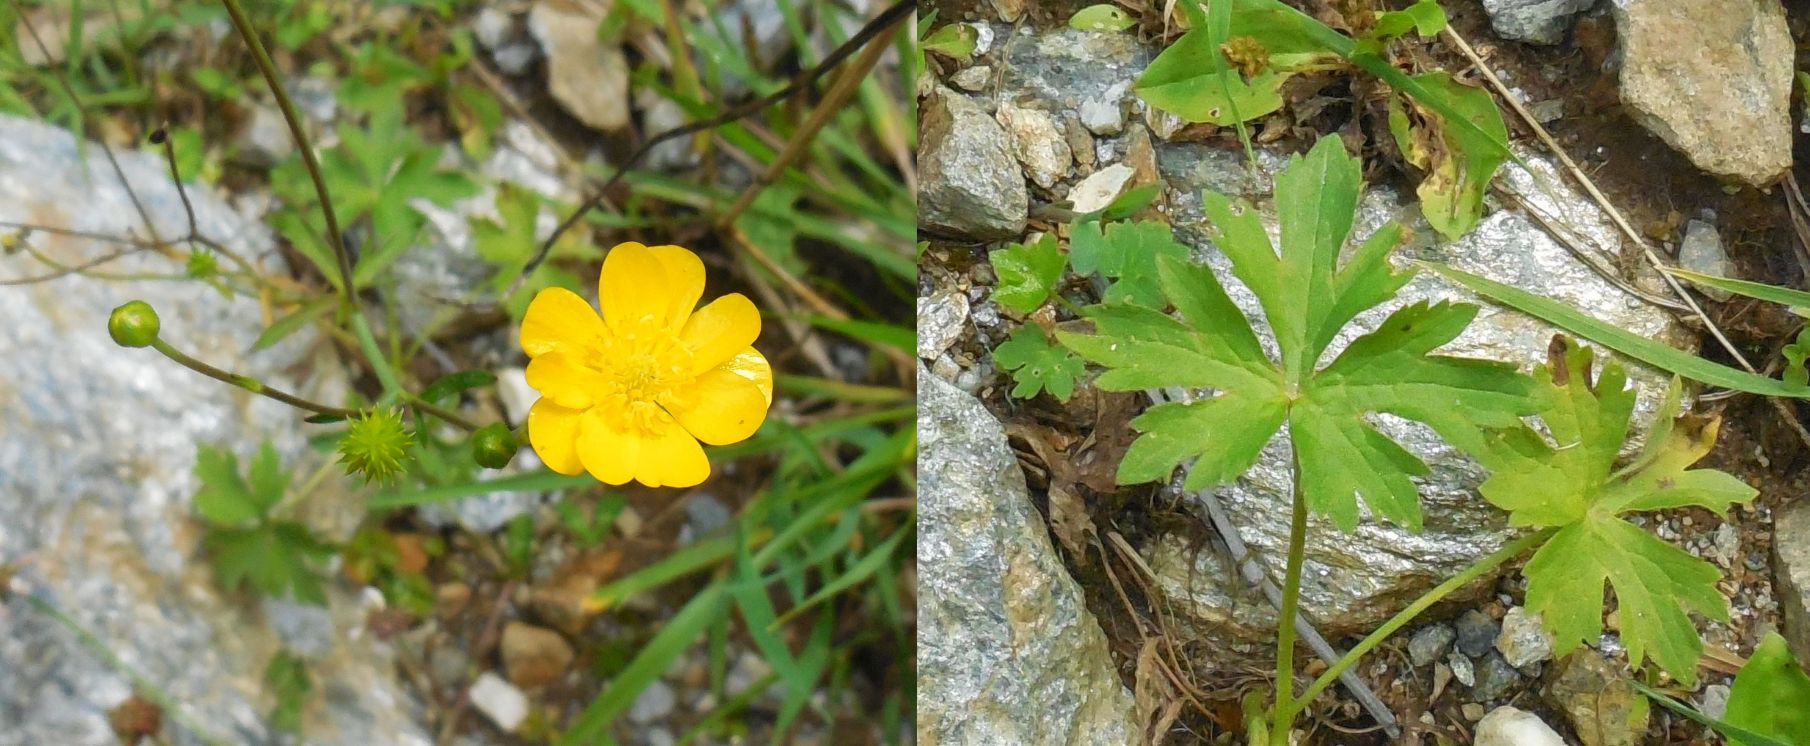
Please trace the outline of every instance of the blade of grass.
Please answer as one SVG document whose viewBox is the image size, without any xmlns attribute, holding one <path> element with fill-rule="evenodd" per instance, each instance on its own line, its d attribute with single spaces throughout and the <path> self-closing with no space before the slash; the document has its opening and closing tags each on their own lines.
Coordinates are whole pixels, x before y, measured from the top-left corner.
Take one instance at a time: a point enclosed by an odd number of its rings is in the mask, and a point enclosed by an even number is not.
<svg viewBox="0 0 1810 746">
<path fill-rule="evenodd" d="M 1664 271 L 1697 284 L 1760 300 L 1773 302 L 1799 309 L 1810 309 L 1810 292 L 1756 282 L 1705 274 L 1674 267 L 1663 267 Z"/>
<path fill-rule="evenodd" d="M 1571 333 L 1663 370 L 1710 385 L 1766 396 L 1797 398 L 1810 398 L 1810 387 L 1794 386 L 1778 380 L 1719 364 L 1588 316 L 1566 304 L 1451 267 L 1433 263 L 1421 264 L 1453 282 L 1491 300 L 1537 318 Z"/>
<path fill-rule="evenodd" d="M 676 658 L 693 645 L 696 639 L 721 614 L 726 595 L 725 584 L 720 581 L 706 586 L 675 615 L 664 623 L 660 630 L 557 739 L 558 746 L 580 746 L 597 743 L 613 720 L 630 706 L 646 687 L 662 674 Z"/>
</svg>

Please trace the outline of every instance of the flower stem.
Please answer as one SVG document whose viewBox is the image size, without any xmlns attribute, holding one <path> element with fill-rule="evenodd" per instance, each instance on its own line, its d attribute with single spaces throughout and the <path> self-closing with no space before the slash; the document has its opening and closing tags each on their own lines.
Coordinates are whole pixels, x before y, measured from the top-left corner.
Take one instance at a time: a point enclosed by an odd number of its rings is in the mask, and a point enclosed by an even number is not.
<svg viewBox="0 0 1810 746">
<path fill-rule="evenodd" d="M 403 391 L 387 358 L 382 352 L 363 313 L 354 307 L 351 314 L 350 322 L 361 351 L 368 359 L 384 393 L 385 401 L 403 396 Z"/>
<path fill-rule="evenodd" d="M 335 253 L 342 286 L 341 290 L 349 303 L 353 301 L 355 291 L 352 265 L 320 165 L 293 102 L 279 78 L 273 62 L 237 0 L 222 0 L 239 35 L 249 48 L 268 86 L 276 100 L 313 182 L 325 223 L 327 241 Z"/>
<path fill-rule="evenodd" d="M 356 410 L 328 406 L 296 396 L 267 385 L 249 376 L 229 372 L 200 361 L 178 350 L 160 338 L 151 340 L 150 346 L 168 358 L 201 374 L 291 406 L 321 414 L 343 417 L 350 417 L 358 414 Z"/>
<path fill-rule="evenodd" d="M 1271 743 L 1275 746 L 1287 746 L 1293 710 L 1297 701 L 1293 696 L 1293 666 L 1295 638 L 1295 621 L 1298 611 L 1301 579 L 1307 524 L 1307 509 L 1301 484 L 1301 470 L 1297 459 L 1293 464 L 1292 493 L 1292 513 L 1286 566 L 1278 624 L 1277 670 L 1274 717 L 1271 730 Z"/>
<path fill-rule="evenodd" d="M 1280 716 L 1290 718 L 1337 679 L 1339 675 L 1359 661 L 1363 655 L 1376 647 L 1439 600 L 1529 549 L 1543 544 L 1557 529 L 1546 528 L 1515 539 L 1491 554 L 1478 560 L 1462 572 L 1428 591 L 1367 636 L 1323 673 Z"/>
</svg>

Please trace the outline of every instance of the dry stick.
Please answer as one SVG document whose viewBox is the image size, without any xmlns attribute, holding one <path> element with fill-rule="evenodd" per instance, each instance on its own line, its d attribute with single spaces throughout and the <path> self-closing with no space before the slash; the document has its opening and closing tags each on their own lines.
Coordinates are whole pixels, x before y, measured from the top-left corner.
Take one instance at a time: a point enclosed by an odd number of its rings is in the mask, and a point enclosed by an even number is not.
<svg viewBox="0 0 1810 746">
<path fill-rule="evenodd" d="M 882 40 L 865 47 L 860 54 L 835 80 L 801 126 L 793 134 L 784 147 L 750 187 L 745 189 L 735 203 L 717 219 L 718 228 L 729 225 L 746 210 L 764 189 L 769 186 L 804 153 L 814 139 L 815 134 L 837 114 L 890 47 Z"/>
<path fill-rule="evenodd" d="M 79 265 L 63 265 L 52 263 L 56 271 L 43 275 L 29 277 L 0 280 L 0 286 L 20 286 L 40 283 L 83 272 L 96 266 L 107 263 L 145 249 L 142 247 L 129 246 Z M 33 254 L 42 260 L 44 256 L 34 250 Z"/>
<path fill-rule="evenodd" d="M 862 28 L 846 42 L 832 52 L 818 65 L 801 73 L 780 90 L 753 100 L 716 116 L 683 125 L 650 138 L 632 152 L 623 165 L 603 185 L 599 187 L 543 241 L 537 251 L 502 298 L 511 297 L 547 257 L 553 245 L 590 210 L 601 204 L 609 191 L 625 177 L 629 170 L 655 147 L 666 141 L 711 129 L 756 113 L 809 87 L 847 58 L 909 16 L 916 9 L 913 0 L 899 0 Z"/>
<path fill-rule="evenodd" d="M 1810 205 L 1806 201 L 1794 173 L 1788 170 L 1785 182 L 1788 212 L 1798 241 L 1794 245 L 1794 253 L 1800 268 L 1806 278 L 1810 278 L 1810 223 L 1806 219 L 1806 214 L 1810 212 Z"/>
<path fill-rule="evenodd" d="M 1495 89 L 1499 97 L 1511 107 L 1628 238 L 1638 246 L 1650 264 L 1659 271 L 1665 282 L 1681 300 L 1702 322 L 1716 340 L 1744 370 L 1759 375 L 1754 367 L 1683 287 L 1678 279 L 1666 271 L 1667 267 L 1657 254 L 1541 124 L 1509 91 L 1507 87 L 1487 64 L 1458 32 L 1448 25 L 1442 31 Z M 1766 398 L 1795 432 L 1806 447 L 1810 449 L 1810 434 L 1788 405 L 1776 398 Z"/>
<path fill-rule="evenodd" d="M 96 137 L 95 142 L 99 144 L 114 173 L 140 217 L 152 241 L 161 245 L 155 226 L 148 211 L 131 185 L 110 145 L 102 138 Z M 53 56 L 18 0 L 12 0 L 12 6 L 42 55 L 48 60 Z M 52 65 L 51 70 L 60 87 L 80 113 L 82 107 L 81 99 L 68 80 L 60 66 Z"/>
<path fill-rule="evenodd" d="M 1531 218 L 1576 258 L 1600 277 L 1627 293 L 1654 305 L 1680 312 L 1688 312 L 1689 308 L 1680 302 L 1641 290 L 1623 278 L 1611 268 L 1603 265 L 1597 258 L 1583 248 L 1581 240 L 1572 229 L 1561 224 L 1513 191 L 1497 185 L 1492 185 L 1491 190 L 1498 197 Z M 1597 253 L 1608 253 L 1597 247 Z"/>
</svg>

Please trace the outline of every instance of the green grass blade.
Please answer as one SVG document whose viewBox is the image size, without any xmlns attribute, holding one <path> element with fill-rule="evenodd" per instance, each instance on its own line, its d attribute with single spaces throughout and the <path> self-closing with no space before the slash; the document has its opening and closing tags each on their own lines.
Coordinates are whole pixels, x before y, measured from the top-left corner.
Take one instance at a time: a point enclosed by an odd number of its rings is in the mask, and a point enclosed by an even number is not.
<svg viewBox="0 0 1810 746">
<path fill-rule="evenodd" d="M 1810 292 L 1803 291 L 1762 283 L 1704 274 L 1680 268 L 1667 267 L 1663 269 L 1670 274 L 1694 283 L 1755 299 L 1782 304 L 1794 308 L 1810 309 Z"/>
<path fill-rule="evenodd" d="M 589 475 L 567 476 L 550 471 L 539 471 L 490 480 L 468 482 L 379 495 L 367 501 L 367 510 L 382 510 L 455 500 L 468 497 L 508 491 L 528 491 L 532 492 L 581 487 L 597 483 Z"/>
<path fill-rule="evenodd" d="M 1710 718 L 1691 707 L 1637 680 L 1629 681 L 1636 690 L 1666 708 L 1688 719 L 1712 729 L 1733 741 L 1737 739 L 1746 746 L 1794 746 L 1783 742 Z"/>
<path fill-rule="evenodd" d="M 864 581 L 888 564 L 893 552 L 910 532 L 909 524 L 864 557 L 848 567 L 846 571 L 826 584 L 810 597 L 782 615 L 774 623 L 774 628 L 788 621 L 798 614 Z"/>
<path fill-rule="evenodd" d="M 1774 379 L 1719 364 L 1588 316 L 1566 304 L 1450 267 L 1433 263 L 1422 263 L 1428 268 L 1455 283 L 1498 303 L 1535 317 L 1585 339 L 1598 343 L 1626 356 L 1680 376 L 1715 386 L 1761 395 L 1796 398 L 1810 398 L 1810 386 L 1796 386 Z"/>
<path fill-rule="evenodd" d="M 697 638 L 721 612 L 725 594 L 724 584 L 718 581 L 704 588 L 676 614 L 664 623 L 660 631 L 585 709 L 556 742 L 560 746 L 580 746 L 599 742 L 611 722 L 628 708 L 647 686 L 670 666 L 672 661 L 692 647 Z"/>
</svg>

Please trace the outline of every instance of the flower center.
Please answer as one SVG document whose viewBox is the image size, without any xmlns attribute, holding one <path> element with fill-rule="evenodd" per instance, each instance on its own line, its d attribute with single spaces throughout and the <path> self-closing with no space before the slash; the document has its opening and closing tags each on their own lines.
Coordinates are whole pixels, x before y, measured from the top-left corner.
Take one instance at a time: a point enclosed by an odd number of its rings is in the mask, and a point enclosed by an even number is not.
<svg viewBox="0 0 1810 746">
<path fill-rule="evenodd" d="M 603 390 L 598 393 L 597 400 L 618 427 L 652 433 L 663 432 L 671 421 L 661 406 L 676 400 L 676 390 L 691 382 L 691 353 L 668 330 L 655 328 L 650 324 L 638 324 L 615 330 L 615 334 L 602 336 L 591 346 L 585 364 L 602 374 Z"/>
</svg>

